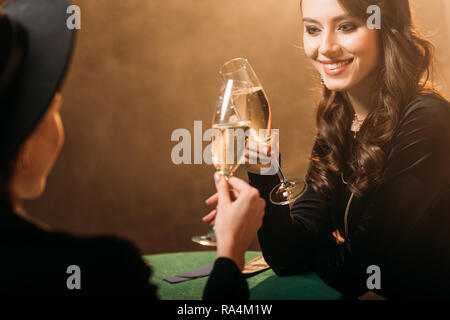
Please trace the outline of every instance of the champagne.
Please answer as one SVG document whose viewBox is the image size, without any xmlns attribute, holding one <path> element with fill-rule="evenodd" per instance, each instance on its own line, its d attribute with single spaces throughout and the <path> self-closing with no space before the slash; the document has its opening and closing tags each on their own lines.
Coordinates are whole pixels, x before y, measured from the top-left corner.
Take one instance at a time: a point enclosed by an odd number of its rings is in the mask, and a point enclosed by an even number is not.
<svg viewBox="0 0 450 320">
<path fill-rule="evenodd" d="M 235 90 L 232 94 L 232 98 L 235 104 L 241 120 L 250 122 L 250 134 L 253 139 L 259 142 L 265 142 L 270 138 L 271 118 L 271 110 L 267 99 L 262 87 L 251 87 L 253 88 Z"/>
<path fill-rule="evenodd" d="M 212 161 L 216 169 L 222 172 L 226 175 L 232 175 L 235 170 L 239 167 L 245 153 L 245 149 L 248 136 L 249 123 L 246 121 L 240 121 L 240 122 L 220 124 L 214 125 L 213 127 L 216 131 L 212 139 Z"/>
</svg>

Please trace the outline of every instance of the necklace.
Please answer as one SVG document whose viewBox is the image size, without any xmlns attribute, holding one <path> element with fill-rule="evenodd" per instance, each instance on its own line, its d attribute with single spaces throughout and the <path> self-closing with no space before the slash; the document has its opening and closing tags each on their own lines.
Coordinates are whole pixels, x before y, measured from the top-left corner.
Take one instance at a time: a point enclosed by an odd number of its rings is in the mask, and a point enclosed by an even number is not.
<svg viewBox="0 0 450 320">
<path fill-rule="evenodd" d="M 357 128 L 358 129 L 354 131 L 354 137 L 356 140 L 356 136 L 357 130 L 358 132 L 360 128 L 364 121 L 364 118 L 363 120 L 359 120 L 356 113 L 355 112 L 352 122 L 352 128 L 353 126 Z"/>
</svg>

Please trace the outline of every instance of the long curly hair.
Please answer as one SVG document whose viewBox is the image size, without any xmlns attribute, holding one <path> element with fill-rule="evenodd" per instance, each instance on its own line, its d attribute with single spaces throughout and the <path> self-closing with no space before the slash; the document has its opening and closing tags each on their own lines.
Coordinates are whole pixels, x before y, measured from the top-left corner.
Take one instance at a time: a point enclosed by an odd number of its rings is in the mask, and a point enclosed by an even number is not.
<svg viewBox="0 0 450 320">
<path fill-rule="evenodd" d="M 324 200 L 332 200 L 337 182 L 344 176 L 349 190 L 357 197 L 361 197 L 369 190 L 375 187 L 380 181 L 387 154 L 386 146 L 391 139 L 403 112 L 407 109 L 409 104 L 420 94 L 439 94 L 432 86 L 433 71 L 432 66 L 435 47 L 419 33 L 412 21 L 409 0 L 337 0 L 350 15 L 365 21 L 369 17 L 366 11 L 369 6 L 376 4 L 381 10 L 381 29 L 378 30 L 381 47 L 381 59 L 376 71 L 378 86 L 374 95 L 376 106 L 367 116 L 357 135 L 356 142 L 350 129 L 354 113 L 353 109 L 346 93 L 331 91 L 324 86 L 321 98 L 318 104 L 316 118 L 317 140 L 323 150 L 323 154 L 313 154 L 310 158 L 310 169 L 308 174 L 314 189 Z M 350 170 L 344 173 L 347 164 Z"/>
</svg>

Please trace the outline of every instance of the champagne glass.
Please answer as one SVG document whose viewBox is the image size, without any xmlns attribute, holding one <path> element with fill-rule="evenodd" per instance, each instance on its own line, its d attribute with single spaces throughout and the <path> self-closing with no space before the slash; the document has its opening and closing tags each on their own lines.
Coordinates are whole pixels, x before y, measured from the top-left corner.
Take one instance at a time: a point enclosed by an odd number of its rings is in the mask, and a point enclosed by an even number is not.
<svg viewBox="0 0 450 320">
<path fill-rule="evenodd" d="M 224 175 L 226 180 L 232 176 L 244 159 L 247 139 L 249 132 L 249 121 L 241 121 L 239 113 L 235 107 L 231 96 L 233 89 L 234 81 L 230 79 L 226 82 L 226 87 L 222 89 L 222 93 L 219 98 L 214 115 L 212 125 L 213 132 L 212 139 L 211 150 L 212 162 L 218 172 Z M 208 234 L 192 237 L 192 241 L 207 246 L 216 246 L 216 239 L 213 227 Z"/>
<path fill-rule="evenodd" d="M 259 143 L 264 143 L 269 144 L 271 139 L 272 116 L 270 106 L 262 85 L 253 69 L 246 58 L 235 58 L 225 63 L 221 68 L 220 73 L 224 82 L 233 81 L 233 85 L 232 98 L 236 106 L 237 111 L 240 115 L 242 121 L 248 121 L 250 124 L 250 134 L 251 138 Z M 297 179 L 287 179 L 283 173 L 277 159 L 275 159 L 277 172 L 280 182 L 270 193 L 270 200 L 273 204 L 280 205 L 284 205 L 292 203 L 302 195 L 306 188 L 306 183 Z"/>
</svg>

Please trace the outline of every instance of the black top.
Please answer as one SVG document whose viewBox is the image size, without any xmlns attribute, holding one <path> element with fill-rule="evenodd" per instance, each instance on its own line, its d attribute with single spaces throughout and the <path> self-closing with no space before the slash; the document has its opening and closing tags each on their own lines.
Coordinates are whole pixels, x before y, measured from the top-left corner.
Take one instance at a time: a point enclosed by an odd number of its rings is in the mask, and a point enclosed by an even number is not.
<svg viewBox="0 0 450 320">
<path fill-rule="evenodd" d="M 0 204 L 0 298 L 67 298 L 71 299 L 96 298 L 132 298 L 157 299 L 157 287 L 150 282 L 151 270 L 144 262 L 136 247 L 129 241 L 111 236 L 77 237 L 61 232 L 43 230 L 13 213 L 9 206 Z M 247 282 L 234 262 L 226 258 L 218 258 L 204 292 L 204 299 L 212 300 L 225 298 L 234 299 L 247 299 L 249 295 Z M 68 289 L 67 282 L 69 277 L 74 274 L 74 270 L 67 270 L 70 265 L 77 265 L 80 269 L 81 289 Z"/>
<path fill-rule="evenodd" d="M 368 291 L 367 281 L 374 271 L 367 272 L 369 265 L 378 265 L 381 272 L 381 290 L 373 290 L 386 298 L 450 298 L 450 106 L 448 102 L 433 96 L 421 96 L 404 113 L 387 152 L 388 158 L 381 181 L 377 187 L 359 199 L 355 197 L 351 203 L 348 216 L 348 237 L 345 243 L 339 245 L 330 234 L 337 228 L 341 235 L 345 235 L 344 224 L 344 214 L 351 193 L 343 182 L 339 183 L 333 200 L 326 205 L 310 185 L 310 179 L 306 179 L 308 185 L 305 194 L 295 202 L 291 209 L 287 206 L 275 206 L 268 201 L 269 192 L 279 181 L 277 176 L 264 176 L 249 174 L 250 183 L 259 189 L 267 204 L 263 225 L 258 234 L 264 257 L 278 275 L 291 275 L 314 269 L 326 283 L 350 297 L 356 297 Z M 318 156 L 323 155 L 324 150 L 316 140 L 312 153 Z"/>
</svg>

